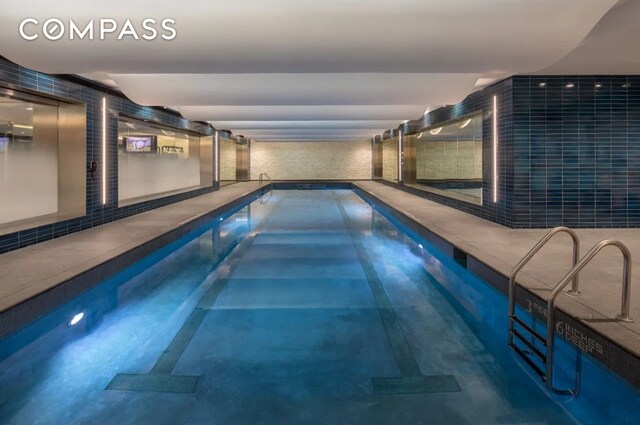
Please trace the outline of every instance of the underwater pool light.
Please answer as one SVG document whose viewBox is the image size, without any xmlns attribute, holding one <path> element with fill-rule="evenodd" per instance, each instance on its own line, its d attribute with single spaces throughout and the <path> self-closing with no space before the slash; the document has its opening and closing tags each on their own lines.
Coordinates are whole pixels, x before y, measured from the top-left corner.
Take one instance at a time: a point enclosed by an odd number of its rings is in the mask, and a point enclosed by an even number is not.
<svg viewBox="0 0 640 425">
<path fill-rule="evenodd" d="M 84 316 L 84 312 L 80 312 L 73 316 L 71 320 L 70 320 L 68 324 L 69 326 L 73 326 L 77 324 L 82 320 Z"/>
</svg>

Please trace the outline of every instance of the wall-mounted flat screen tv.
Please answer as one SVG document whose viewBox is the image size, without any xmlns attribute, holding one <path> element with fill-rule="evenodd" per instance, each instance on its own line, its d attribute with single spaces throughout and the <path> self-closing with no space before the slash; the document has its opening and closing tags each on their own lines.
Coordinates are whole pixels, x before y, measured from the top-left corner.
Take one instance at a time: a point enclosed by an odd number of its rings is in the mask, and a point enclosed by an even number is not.
<svg viewBox="0 0 640 425">
<path fill-rule="evenodd" d="M 123 142 L 124 148 L 126 152 L 135 153 L 156 153 L 157 149 L 157 136 L 148 136 L 133 136 L 123 137 Z"/>
</svg>

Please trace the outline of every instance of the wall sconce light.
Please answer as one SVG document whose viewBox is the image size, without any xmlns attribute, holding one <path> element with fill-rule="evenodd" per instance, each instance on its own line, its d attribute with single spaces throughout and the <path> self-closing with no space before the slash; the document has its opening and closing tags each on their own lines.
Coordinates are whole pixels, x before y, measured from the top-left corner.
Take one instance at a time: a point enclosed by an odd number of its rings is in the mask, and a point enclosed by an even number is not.
<svg viewBox="0 0 640 425">
<path fill-rule="evenodd" d="M 399 132 L 398 147 L 398 183 L 402 183 L 402 171 L 403 157 L 402 159 L 403 151 L 403 135 L 402 131 Z"/>
<path fill-rule="evenodd" d="M 215 154 L 214 163 L 214 181 L 217 182 L 219 181 L 219 134 L 217 130 L 215 131 L 214 142 L 214 156 Z"/>
<path fill-rule="evenodd" d="M 102 205 L 106 205 L 107 201 L 107 157 L 106 159 L 107 151 L 106 147 L 107 143 L 107 126 L 106 122 L 107 118 L 107 112 L 106 97 L 103 97 L 102 100 Z"/>
<path fill-rule="evenodd" d="M 497 204 L 498 196 L 498 185 L 497 166 L 498 156 L 497 152 L 498 144 L 498 115 L 497 100 L 497 96 L 494 95 L 493 98 L 493 202 Z"/>
</svg>

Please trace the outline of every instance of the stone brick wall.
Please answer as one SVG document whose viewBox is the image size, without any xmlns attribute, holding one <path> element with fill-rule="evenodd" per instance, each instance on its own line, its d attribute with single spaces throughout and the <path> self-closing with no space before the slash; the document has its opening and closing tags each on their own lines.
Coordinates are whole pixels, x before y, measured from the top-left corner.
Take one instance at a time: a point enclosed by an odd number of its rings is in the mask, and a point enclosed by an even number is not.
<svg viewBox="0 0 640 425">
<path fill-rule="evenodd" d="M 382 144 L 382 177 L 386 180 L 397 181 L 398 175 L 398 137 L 386 140 Z"/>
<path fill-rule="evenodd" d="M 252 180 L 257 180 L 260 173 L 266 172 L 275 180 L 325 180 L 370 179 L 372 171 L 372 154 L 371 143 L 368 139 L 361 141 L 304 141 L 266 142 L 252 141 L 250 152 L 250 175 Z"/>
<path fill-rule="evenodd" d="M 433 179 L 437 180 L 460 179 L 482 179 L 482 140 L 479 141 L 469 141 L 447 142 L 443 141 L 425 142 L 418 142 L 416 147 L 417 151 L 416 155 L 417 159 L 417 180 Z"/>
<path fill-rule="evenodd" d="M 220 181 L 236 181 L 236 143 L 232 140 L 221 138 L 220 141 Z"/>
</svg>

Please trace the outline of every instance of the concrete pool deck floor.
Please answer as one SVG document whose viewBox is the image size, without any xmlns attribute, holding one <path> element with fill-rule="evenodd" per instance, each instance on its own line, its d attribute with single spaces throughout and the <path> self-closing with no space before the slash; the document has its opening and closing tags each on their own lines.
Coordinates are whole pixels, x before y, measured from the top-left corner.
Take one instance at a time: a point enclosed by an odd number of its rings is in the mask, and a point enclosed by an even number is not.
<svg viewBox="0 0 640 425">
<path fill-rule="evenodd" d="M 581 244 L 581 256 L 603 239 L 618 239 L 630 249 L 632 256 L 631 316 L 636 321 L 627 323 L 616 320 L 615 316 L 620 313 L 622 282 L 622 254 L 614 247 L 605 248 L 580 274 L 581 296 L 577 297 L 565 293 L 558 297 L 556 306 L 619 345 L 640 357 L 640 265 L 640 229 L 577 229 Z M 383 202 L 503 275 L 508 276 L 512 269 L 537 241 L 547 233 L 549 229 L 512 229 L 374 181 L 360 181 L 352 183 Z M 551 240 L 518 275 L 517 282 L 546 301 L 550 291 L 571 268 L 572 258 L 571 242 L 568 235 L 558 235 Z"/>
<path fill-rule="evenodd" d="M 0 255 L 0 313 L 8 310 L 71 279 L 139 246 L 162 236 L 188 222 L 237 200 L 260 188 L 259 182 L 240 182 L 210 193 L 158 208 L 109 223 L 13 251 Z"/>
</svg>

